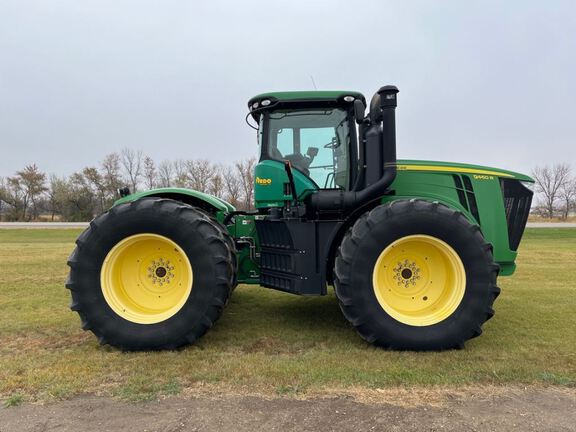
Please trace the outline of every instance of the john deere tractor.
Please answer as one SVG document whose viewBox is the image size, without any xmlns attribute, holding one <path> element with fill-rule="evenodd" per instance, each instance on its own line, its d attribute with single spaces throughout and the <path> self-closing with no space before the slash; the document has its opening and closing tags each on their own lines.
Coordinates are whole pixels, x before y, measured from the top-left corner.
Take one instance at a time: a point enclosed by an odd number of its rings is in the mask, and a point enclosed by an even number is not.
<svg viewBox="0 0 576 432">
<path fill-rule="evenodd" d="M 396 159 L 395 116 L 398 89 L 385 85 L 372 97 L 367 115 L 364 95 L 350 91 L 267 92 L 250 99 L 247 119 L 257 124 L 260 158 L 254 172 L 254 212 L 240 211 L 218 197 L 188 189 L 166 188 L 131 194 L 127 189 L 109 211 L 95 218 L 77 240 L 68 262 L 71 269 L 66 286 L 72 291 L 71 309 L 79 313 L 83 329 L 92 331 L 101 341 L 126 350 L 173 349 L 196 341 L 217 321 L 237 284 L 253 284 L 298 295 L 322 296 L 332 285 L 344 316 L 367 342 L 390 349 L 438 350 L 462 347 L 466 341 L 481 334 L 481 326 L 494 315 L 492 306 L 500 292 L 496 278 L 513 274 L 517 252 L 531 206 L 533 180 L 528 176 L 499 169 L 464 164 Z"/>
</svg>

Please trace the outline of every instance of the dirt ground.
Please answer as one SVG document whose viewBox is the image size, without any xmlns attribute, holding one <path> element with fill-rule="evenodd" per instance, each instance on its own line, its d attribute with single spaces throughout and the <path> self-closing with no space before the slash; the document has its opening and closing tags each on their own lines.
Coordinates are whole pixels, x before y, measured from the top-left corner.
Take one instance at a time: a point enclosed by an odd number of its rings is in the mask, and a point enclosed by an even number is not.
<svg viewBox="0 0 576 432">
<path fill-rule="evenodd" d="M 389 391 L 358 397 L 351 395 L 306 399 L 284 398 L 269 398 L 253 396 L 231 395 L 171 397 L 163 400 L 139 403 L 130 403 L 104 397 L 86 396 L 44 405 L 26 404 L 16 407 L 0 409 L 0 432 L 35 431 L 161 431 L 165 432 L 188 431 L 355 431 L 576 431 L 576 390 L 556 388 L 516 389 L 489 390 L 453 393 L 449 391 L 437 392 L 417 391 L 411 396 L 411 389 L 399 392 Z"/>
</svg>

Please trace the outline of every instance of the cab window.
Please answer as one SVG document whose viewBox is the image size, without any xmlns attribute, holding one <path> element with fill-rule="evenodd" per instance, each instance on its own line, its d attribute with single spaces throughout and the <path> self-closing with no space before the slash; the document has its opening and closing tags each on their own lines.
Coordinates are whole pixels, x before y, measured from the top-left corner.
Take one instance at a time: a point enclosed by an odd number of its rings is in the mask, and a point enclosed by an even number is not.
<svg viewBox="0 0 576 432">
<path fill-rule="evenodd" d="M 262 158 L 283 161 L 287 160 L 291 162 L 292 167 L 300 171 L 312 179 L 320 188 L 331 189 L 347 189 L 349 181 L 349 148 L 350 138 L 346 111 L 339 109 L 310 109 L 306 110 L 280 110 L 267 114 L 267 138 Z"/>
</svg>

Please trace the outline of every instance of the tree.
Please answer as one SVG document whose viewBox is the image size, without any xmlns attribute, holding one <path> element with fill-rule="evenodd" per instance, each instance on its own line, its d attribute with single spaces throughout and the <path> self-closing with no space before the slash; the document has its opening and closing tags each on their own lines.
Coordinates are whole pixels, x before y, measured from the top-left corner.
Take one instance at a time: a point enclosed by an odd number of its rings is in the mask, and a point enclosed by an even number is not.
<svg viewBox="0 0 576 432">
<path fill-rule="evenodd" d="M 111 153 L 105 157 L 101 164 L 101 169 L 104 183 L 106 190 L 107 198 L 112 199 L 117 196 L 118 189 L 123 186 L 120 169 L 120 156 L 116 153 Z"/>
<path fill-rule="evenodd" d="M 98 213 L 95 207 L 96 199 L 93 191 L 85 176 L 81 173 L 73 173 L 70 177 L 68 182 L 64 186 L 60 192 L 59 200 L 63 205 L 63 215 L 66 221 L 89 221 Z"/>
<path fill-rule="evenodd" d="M 144 161 L 144 180 L 145 186 L 148 190 L 156 188 L 156 168 L 153 159 L 148 156 L 145 156 Z"/>
<path fill-rule="evenodd" d="M 99 211 L 103 213 L 107 205 L 106 200 L 106 196 L 107 188 L 103 177 L 97 169 L 93 167 L 87 167 L 83 169 L 82 174 L 86 179 L 92 190 L 97 199 L 99 206 Z"/>
<path fill-rule="evenodd" d="M 207 193 L 210 191 L 211 182 L 216 170 L 213 164 L 207 160 L 190 160 L 186 162 L 188 181 L 189 187 L 194 190 Z"/>
<path fill-rule="evenodd" d="M 3 177 L 0 177 L 0 222 L 2 219 L 2 215 L 3 217 L 5 207 L 5 203 L 2 198 L 3 196 L 3 190 L 5 186 L 5 181 Z"/>
<path fill-rule="evenodd" d="M 48 199 L 48 203 L 49 209 L 51 216 L 51 220 L 54 221 L 56 213 L 62 216 L 64 215 L 65 200 L 64 198 L 65 194 L 64 191 L 67 191 L 68 182 L 65 178 L 61 178 L 53 174 L 49 178 Z"/>
<path fill-rule="evenodd" d="M 12 220 L 30 220 L 35 219 L 38 215 L 38 202 L 41 197 L 48 189 L 46 186 L 46 175 L 38 170 L 37 166 L 35 164 L 27 166 L 23 169 L 17 172 L 15 176 L 3 179 L 0 185 L 0 200 L 7 204 L 10 208 L 8 214 L 8 218 Z"/>
<path fill-rule="evenodd" d="M 0 200 L 8 205 L 7 213 L 7 220 L 21 220 L 25 206 L 23 189 L 19 179 L 16 177 L 9 177 L 7 178 L 2 178 L 0 182 Z"/>
<path fill-rule="evenodd" d="M 241 203 L 242 185 L 236 170 L 228 165 L 224 170 L 223 177 L 225 193 L 225 199 L 231 204 L 237 208 Z"/>
<path fill-rule="evenodd" d="M 222 166 L 216 165 L 214 167 L 214 172 L 212 176 L 210 185 L 209 189 L 209 193 L 219 198 L 223 198 L 225 189 L 225 185 L 223 175 L 223 170 Z"/>
<path fill-rule="evenodd" d="M 143 154 L 141 150 L 135 151 L 129 148 L 125 148 L 121 150 L 121 158 L 120 160 L 128 179 L 130 183 L 130 188 L 131 192 L 137 192 L 139 183 L 142 173 L 142 164 Z"/>
<path fill-rule="evenodd" d="M 173 180 L 173 163 L 167 160 L 164 160 L 159 164 L 158 169 L 158 182 L 157 186 L 163 188 L 171 187 Z"/>
<path fill-rule="evenodd" d="M 256 158 L 253 157 L 248 159 L 235 162 L 235 166 L 240 179 L 241 186 L 243 193 L 244 204 L 243 206 L 245 210 L 249 210 L 253 208 L 254 177 L 254 169 L 256 162 Z"/>
<path fill-rule="evenodd" d="M 562 185 L 559 191 L 558 198 L 562 202 L 561 213 L 561 218 L 566 220 L 570 214 L 570 211 L 576 207 L 576 178 L 568 178 Z"/>
<path fill-rule="evenodd" d="M 174 175 L 173 180 L 173 184 L 175 187 L 184 188 L 188 186 L 187 165 L 185 161 L 179 160 L 173 161 L 173 169 Z"/>
<path fill-rule="evenodd" d="M 46 174 L 40 172 L 37 166 L 35 164 L 26 166 L 23 170 L 17 172 L 15 177 L 9 180 L 21 194 L 22 198 L 21 197 L 22 220 L 29 220 L 34 219 L 38 216 L 37 207 L 37 200 L 43 193 L 47 191 L 46 182 Z"/>
<path fill-rule="evenodd" d="M 570 173 L 570 168 L 568 164 L 556 164 L 551 167 L 547 166 L 535 168 L 532 173 L 532 177 L 535 179 L 536 185 L 536 192 L 541 194 L 543 197 L 543 206 L 545 211 L 545 215 L 549 218 L 553 217 L 555 212 L 557 199 L 558 199 L 560 190 L 566 181 L 568 181 Z"/>
</svg>

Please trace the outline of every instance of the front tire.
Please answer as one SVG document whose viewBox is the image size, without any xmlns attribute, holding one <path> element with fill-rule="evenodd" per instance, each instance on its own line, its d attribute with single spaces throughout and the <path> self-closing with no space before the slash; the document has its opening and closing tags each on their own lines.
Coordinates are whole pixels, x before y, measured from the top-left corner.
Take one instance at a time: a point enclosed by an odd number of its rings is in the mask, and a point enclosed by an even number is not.
<svg viewBox="0 0 576 432">
<path fill-rule="evenodd" d="M 359 218 L 343 239 L 335 263 L 335 289 L 343 313 L 364 339 L 379 346 L 395 349 L 424 350 L 438 350 L 463 347 L 465 341 L 481 334 L 481 325 L 493 316 L 492 304 L 500 291 L 496 284 L 499 267 L 494 262 L 491 245 L 485 241 L 478 226 L 470 223 L 462 213 L 441 204 L 416 199 L 398 201 L 378 207 Z"/>
<path fill-rule="evenodd" d="M 66 286 L 71 290 L 72 298 L 71 309 L 80 314 L 83 329 L 92 331 L 100 341 L 127 350 L 148 350 L 171 349 L 193 343 L 211 327 L 219 317 L 228 299 L 235 279 L 230 249 L 222 231 L 198 209 L 174 200 L 158 198 L 145 198 L 117 206 L 93 220 L 88 228 L 76 241 L 77 246 L 67 262 L 71 269 Z"/>
</svg>

